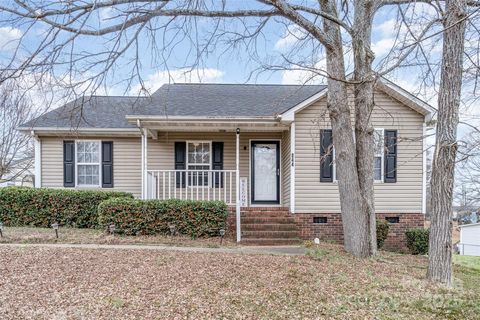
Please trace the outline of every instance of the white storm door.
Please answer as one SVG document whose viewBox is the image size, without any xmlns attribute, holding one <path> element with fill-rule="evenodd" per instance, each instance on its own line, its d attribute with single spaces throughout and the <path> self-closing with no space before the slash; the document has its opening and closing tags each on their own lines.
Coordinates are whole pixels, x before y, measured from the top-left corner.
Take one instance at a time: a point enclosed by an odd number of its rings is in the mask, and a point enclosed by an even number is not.
<svg viewBox="0 0 480 320">
<path fill-rule="evenodd" d="M 279 142 L 252 142 L 252 203 L 279 203 Z"/>
</svg>

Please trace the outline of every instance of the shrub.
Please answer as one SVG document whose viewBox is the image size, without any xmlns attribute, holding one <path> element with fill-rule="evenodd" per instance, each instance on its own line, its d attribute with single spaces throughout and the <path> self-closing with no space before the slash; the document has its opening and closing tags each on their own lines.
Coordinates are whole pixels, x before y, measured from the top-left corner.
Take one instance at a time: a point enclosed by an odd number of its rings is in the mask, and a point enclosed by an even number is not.
<svg viewBox="0 0 480 320">
<path fill-rule="evenodd" d="M 377 243 L 377 245 L 378 249 L 382 248 L 386 239 L 388 235 L 389 229 L 389 225 L 387 221 L 383 220 L 377 220 L 376 223 Z"/>
<path fill-rule="evenodd" d="M 407 246 L 412 254 L 417 255 L 424 255 L 428 253 L 429 245 L 429 229 L 419 228 L 414 228 L 406 231 L 405 236 L 406 234 L 406 242 Z"/>
<path fill-rule="evenodd" d="M 175 225 L 176 232 L 193 237 L 214 236 L 218 236 L 220 229 L 225 229 L 228 214 L 228 210 L 225 203 L 218 201 L 199 201 L 179 200 L 175 199 L 169 200 L 138 200 L 121 198 L 105 200 L 99 206 L 99 224 L 105 227 L 110 224 L 115 224 L 115 228 L 121 233 L 128 235 L 135 235 L 170 234 L 169 225 Z"/>
<path fill-rule="evenodd" d="M 54 189 L 44 188 L 11 187 L 0 188 L 0 219 L 5 225 L 12 226 L 25 226 L 48 227 L 53 223 L 57 222 L 64 226 L 83 228 L 92 228 L 97 226 L 98 220 L 97 210 L 100 202 L 110 198 L 134 198 L 131 194 L 123 192 L 88 190 Z"/>
</svg>

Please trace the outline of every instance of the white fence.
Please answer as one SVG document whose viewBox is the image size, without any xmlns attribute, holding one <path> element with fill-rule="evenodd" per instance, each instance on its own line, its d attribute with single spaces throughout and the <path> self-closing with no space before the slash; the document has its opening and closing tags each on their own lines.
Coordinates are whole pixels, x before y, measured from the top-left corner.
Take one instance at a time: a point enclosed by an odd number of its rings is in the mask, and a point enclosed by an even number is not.
<svg viewBox="0 0 480 320">
<path fill-rule="evenodd" d="M 234 205 L 236 201 L 236 170 L 147 170 L 147 199 L 159 199 L 163 200 L 168 199 L 203 200 L 216 200 L 223 201 L 228 205 Z"/>
</svg>

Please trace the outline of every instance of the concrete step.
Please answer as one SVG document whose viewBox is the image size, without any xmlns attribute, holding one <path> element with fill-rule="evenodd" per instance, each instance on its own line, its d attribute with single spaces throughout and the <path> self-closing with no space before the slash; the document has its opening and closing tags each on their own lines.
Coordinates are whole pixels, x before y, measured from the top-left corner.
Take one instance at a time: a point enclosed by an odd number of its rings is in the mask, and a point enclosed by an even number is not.
<svg viewBox="0 0 480 320">
<path fill-rule="evenodd" d="M 261 239 L 287 239 L 298 238 L 298 234 L 297 230 L 289 231 L 246 231 L 242 230 L 242 237 L 246 239 L 248 238 Z"/>
<path fill-rule="evenodd" d="M 292 223 L 269 223 L 268 222 L 264 223 L 242 224 L 242 230 L 245 231 L 297 231 L 296 225 Z"/>
<path fill-rule="evenodd" d="M 253 245 L 264 246 L 285 245 L 297 245 L 301 244 L 301 240 L 297 238 L 286 239 L 282 238 L 244 238 L 241 242 L 242 245 Z"/>
</svg>

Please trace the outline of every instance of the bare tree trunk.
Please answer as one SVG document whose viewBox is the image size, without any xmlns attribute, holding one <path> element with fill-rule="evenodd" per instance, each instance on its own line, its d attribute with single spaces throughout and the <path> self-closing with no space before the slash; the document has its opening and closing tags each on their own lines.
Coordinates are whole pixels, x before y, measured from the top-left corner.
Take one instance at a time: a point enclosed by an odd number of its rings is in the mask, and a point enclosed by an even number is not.
<svg viewBox="0 0 480 320">
<path fill-rule="evenodd" d="M 443 52 L 442 58 L 441 79 L 438 102 L 438 121 L 436 131 L 436 145 L 433 163 L 431 184 L 432 200 L 432 206 L 431 227 L 429 243 L 429 264 L 427 277 L 431 280 L 451 287 L 452 279 L 452 228 L 451 219 L 454 179 L 454 175 L 457 146 L 456 136 L 459 117 L 458 113 L 460 103 L 463 68 L 463 59 L 466 23 L 466 0 L 447 0 L 444 21 Z"/>
<path fill-rule="evenodd" d="M 356 158 L 360 191 L 363 201 L 363 210 L 358 214 L 363 214 L 367 220 L 368 233 L 369 237 L 369 252 L 371 256 L 377 254 L 376 231 L 376 221 L 374 199 L 373 178 L 373 164 L 374 152 L 373 139 L 374 129 L 370 123 L 370 119 L 374 104 L 374 85 L 375 77 L 372 71 L 372 63 L 374 59 L 374 55 L 370 48 L 371 46 L 371 33 L 373 17 L 375 10 L 375 1 L 369 0 L 359 0 L 354 3 L 355 8 L 353 29 L 356 31 L 352 36 L 352 41 L 354 57 L 354 78 L 355 82 L 354 89 L 355 116 Z"/>
<path fill-rule="evenodd" d="M 328 88 L 327 105 L 331 122 L 333 139 L 335 150 L 336 172 L 338 183 L 342 216 L 345 249 L 357 257 L 369 257 L 370 249 L 368 230 L 368 222 L 367 217 L 363 212 L 362 196 L 360 188 L 356 166 L 355 146 L 352 132 L 352 128 L 345 75 L 344 57 L 340 30 L 339 25 L 324 18 L 324 30 L 333 45 L 326 47 L 327 71 L 329 75 L 328 81 Z M 322 11 L 336 17 L 337 13 L 334 0 L 321 0 Z"/>
</svg>

